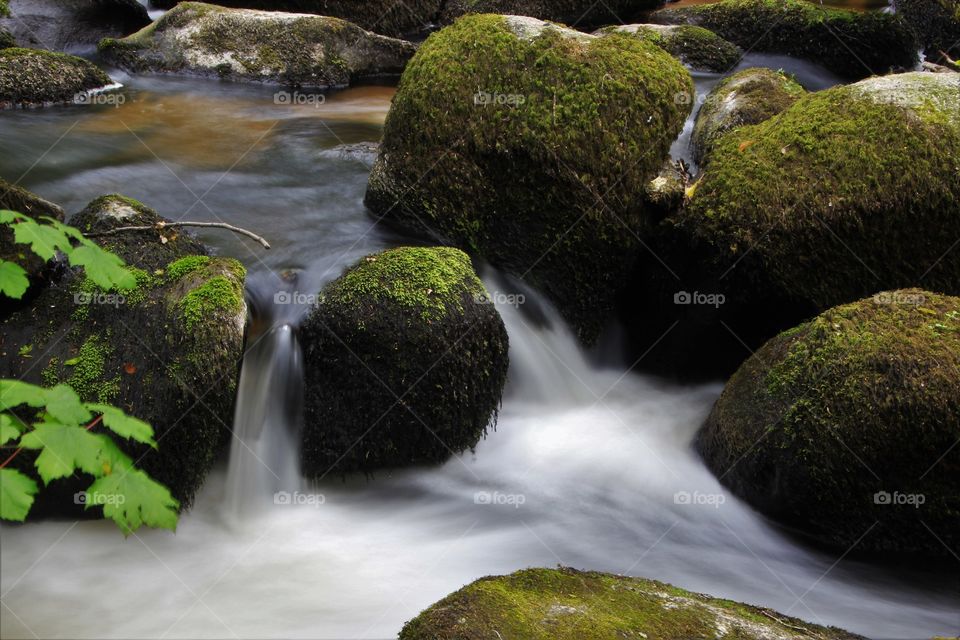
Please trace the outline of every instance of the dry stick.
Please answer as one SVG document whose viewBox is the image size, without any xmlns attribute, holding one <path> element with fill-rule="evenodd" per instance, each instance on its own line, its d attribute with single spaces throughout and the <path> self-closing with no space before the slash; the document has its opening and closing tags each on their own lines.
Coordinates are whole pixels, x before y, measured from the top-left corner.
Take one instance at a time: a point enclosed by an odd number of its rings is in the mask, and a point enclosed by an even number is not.
<svg viewBox="0 0 960 640">
<path fill-rule="evenodd" d="M 262 237 L 248 230 L 225 223 L 219 222 L 163 222 L 153 225 L 118 227 L 107 231 L 83 234 L 87 237 L 96 237 L 114 235 L 121 232 L 132 231 L 146 231 L 155 230 L 160 231 L 164 228 L 171 227 L 202 227 L 223 228 L 248 237 L 253 239 L 260 243 L 265 249 L 271 249 L 270 244 Z"/>
<path fill-rule="evenodd" d="M 761 613 L 775 621 L 781 625 L 796 630 L 804 632 L 806 634 L 811 635 L 817 638 L 822 638 L 822 636 L 808 629 L 790 624 L 773 615 L 766 610 L 760 609 Z"/>
</svg>

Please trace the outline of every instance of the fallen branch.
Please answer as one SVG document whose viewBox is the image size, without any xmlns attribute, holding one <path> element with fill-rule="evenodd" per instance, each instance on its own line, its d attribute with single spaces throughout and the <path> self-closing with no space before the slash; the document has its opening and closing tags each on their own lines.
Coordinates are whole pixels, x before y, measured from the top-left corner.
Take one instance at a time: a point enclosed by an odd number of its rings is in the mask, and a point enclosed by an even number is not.
<svg viewBox="0 0 960 640">
<path fill-rule="evenodd" d="M 257 241 L 266 249 L 271 249 L 270 244 L 262 237 L 248 230 L 225 223 L 219 222 L 159 222 L 153 225 L 118 227 L 107 231 L 83 234 L 87 237 L 97 237 L 113 235 L 123 232 L 134 231 L 146 231 L 155 230 L 159 232 L 165 228 L 174 227 L 193 227 L 222 228 L 248 237 Z"/>
<path fill-rule="evenodd" d="M 790 624 L 783 620 L 773 615 L 766 610 L 760 608 L 760 613 L 768 617 L 783 626 L 789 628 L 800 631 L 808 635 L 818 638 L 822 638 L 824 637 L 816 633 L 809 629 L 802 627 Z"/>
<path fill-rule="evenodd" d="M 960 72 L 960 62 L 951 58 L 946 52 L 941 50 L 939 52 L 942 58 L 943 65 L 955 71 Z"/>
</svg>

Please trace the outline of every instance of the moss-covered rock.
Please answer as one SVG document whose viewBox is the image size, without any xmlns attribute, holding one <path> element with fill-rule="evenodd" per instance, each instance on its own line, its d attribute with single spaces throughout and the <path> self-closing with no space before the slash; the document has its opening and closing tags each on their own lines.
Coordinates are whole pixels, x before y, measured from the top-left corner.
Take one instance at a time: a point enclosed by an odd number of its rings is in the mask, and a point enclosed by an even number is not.
<svg viewBox="0 0 960 640">
<path fill-rule="evenodd" d="M 377 216 L 480 254 L 498 266 L 519 275 L 547 293 L 584 340 L 592 341 L 612 304 L 612 296 L 633 263 L 646 222 L 642 195 L 668 155 L 670 145 L 681 130 L 690 106 L 676 101 L 676 95 L 693 93 L 690 74 L 663 49 L 627 34 L 592 36 L 530 18 L 472 14 L 430 36 L 406 69 L 387 118 L 380 152 L 371 174 L 365 203 Z"/>
<path fill-rule="evenodd" d="M 811 321 L 773 338 L 740 368 L 728 384 L 697 440 L 707 464 L 731 489 L 765 513 L 842 549 L 913 552 L 947 556 L 960 542 L 960 499 L 955 482 L 960 475 L 958 457 L 946 455 L 960 438 L 960 299 L 914 289 L 885 292 L 858 302 L 832 308 Z"/>
<path fill-rule="evenodd" d="M 960 254 L 954 246 L 960 234 L 960 108 L 960 76 L 953 74 L 909 73 L 875 78 L 803 96 L 788 109 L 759 124 L 740 127 L 719 139 L 687 205 L 660 225 L 647 242 L 654 253 L 646 257 L 633 280 L 637 286 L 626 296 L 628 323 L 639 331 L 638 350 L 644 350 L 673 326 L 643 364 L 709 372 L 710 366 L 729 373 L 753 350 L 775 334 L 833 306 L 860 299 L 880 290 L 919 286 L 953 295 L 960 294 Z M 691 294 L 673 304 L 680 292 Z"/>
<path fill-rule="evenodd" d="M 724 73 L 733 69 L 741 59 L 742 53 L 738 46 L 701 27 L 686 25 L 631 24 L 604 28 L 597 32 L 597 36 L 613 32 L 629 33 L 647 40 L 669 52 L 691 68 L 697 70 Z"/>
<path fill-rule="evenodd" d="M 132 291 L 101 291 L 78 270 L 68 270 L 62 279 L 43 290 L 31 305 L 13 314 L 0 327 L 0 376 L 46 385 L 68 383 L 86 400 L 111 403 L 152 424 L 160 448 L 154 450 L 128 442 L 122 446 L 152 476 L 169 487 L 184 507 L 188 507 L 228 436 L 243 344 L 246 309 L 243 293 L 245 270 L 237 261 L 191 254 L 202 246 L 182 238 L 163 243 L 155 235 L 152 248 L 140 234 L 125 232 L 96 240 L 109 239 L 109 248 L 124 256 L 138 284 Z M 116 196 L 96 200 L 79 215 L 84 227 L 99 229 L 116 225 L 116 212 L 128 206 L 140 220 L 163 220 L 155 212 Z M 74 504 L 72 495 L 86 486 L 82 477 L 53 483 L 34 510 L 37 516 L 52 514 L 78 515 L 82 507 Z M 23 454 L 16 459 L 24 469 L 32 469 L 32 457 Z M 122 246 L 126 237 L 131 246 Z"/>
<path fill-rule="evenodd" d="M 731 130 L 741 126 L 760 123 L 785 110 L 804 94 L 804 90 L 795 80 L 785 73 L 764 68 L 750 68 L 723 79 L 708 95 L 698 113 L 691 140 L 696 161 L 701 165 L 713 146 L 721 136 Z"/>
<path fill-rule="evenodd" d="M 341 87 L 359 78 L 400 73 L 415 50 L 414 45 L 404 41 L 374 34 L 342 19 L 322 16 L 225 8 L 204 3 L 182 2 L 151 25 L 123 40 L 104 39 L 98 48 L 107 60 L 133 72 L 178 73 L 218 77 L 232 80 L 274 83 L 315 88 Z"/>
<path fill-rule="evenodd" d="M 918 41 L 924 49 L 928 59 L 935 62 L 942 62 L 942 53 L 947 53 L 953 60 L 960 60 L 960 0 L 894 0 L 893 4 L 897 12 L 915 32 Z"/>
<path fill-rule="evenodd" d="M 651 15 L 653 22 L 672 24 L 691 24 L 704 27 L 747 50 L 776 52 L 809 59 L 846 78 L 857 79 L 898 69 L 911 69 L 916 63 L 917 46 L 913 34 L 902 19 L 895 15 L 879 12 L 860 12 L 829 8 L 804 0 L 723 0 L 716 3 L 663 9 Z"/>
<path fill-rule="evenodd" d="M 110 85 L 112 81 L 106 74 L 89 61 L 71 55 L 13 47 L 0 50 L 0 108 L 44 106 L 54 104 L 72 103 L 86 92 Z"/>
<path fill-rule="evenodd" d="M 475 446 L 497 413 L 508 366 L 508 341 L 505 326 L 473 270 L 469 257 L 457 249 L 404 247 L 366 257 L 323 290 L 320 300 L 299 331 L 305 360 L 305 419 L 302 450 L 302 472 L 308 477 L 442 461 L 454 453 Z"/>
<path fill-rule="evenodd" d="M 589 0 L 446 0 L 441 15 L 441 22 L 448 23 L 466 14 L 503 14 L 525 16 L 566 24 L 579 29 L 587 29 L 608 24 L 622 24 L 636 17 L 640 12 L 653 9 L 663 4 L 660 0 L 608 0 L 604 2 L 597 2 Z"/>
<path fill-rule="evenodd" d="M 12 311 L 34 295 L 55 273 L 60 261 L 55 260 L 45 261 L 31 251 L 27 245 L 15 243 L 13 231 L 6 225 L 1 225 L 0 230 L 0 260 L 12 262 L 22 267 L 26 272 L 30 283 L 27 291 L 21 300 L 12 300 L 0 293 L 0 318 L 4 318 Z M 22 213 L 34 219 L 47 217 L 60 221 L 64 221 L 64 212 L 61 207 L 44 199 L 37 195 L 0 178 L 0 210 L 10 210 Z"/>
<path fill-rule="evenodd" d="M 521 638 L 532 640 L 618 640 L 625 638 L 652 638 L 672 640 L 699 638 L 736 638 L 742 640 L 858 640 L 863 638 L 838 629 L 819 626 L 767 609 L 687 591 L 668 584 L 651 580 L 561 567 L 557 569 L 526 569 L 507 575 L 481 578 L 434 604 L 405 625 L 399 636 L 400 640 L 486 640 L 490 638 Z"/>
<path fill-rule="evenodd" d="M 370 31 L 387 35 L 400 36 L 426 28 L 439 14 L 443 0 L 405 0 L 401 3 L 394 0 L 219 0 L 216 4 L 226 7 L 313 14 L 342 18 Z M 177 4 L 177 0 L 151 0 L 152 5 L 159 8 L 170 9 Z"/>
<path fill-rule="evenodd" d="M 150 21 L 146 8 L 136 0 L 10 0 L 7 18 L 0 11 L 0 31 L 6 29 L 21 46 L 51 50 L 75 52 L 80 49 L 91 49 L 103 37 L 122 37 L 146 26 Z"/>
</svg>

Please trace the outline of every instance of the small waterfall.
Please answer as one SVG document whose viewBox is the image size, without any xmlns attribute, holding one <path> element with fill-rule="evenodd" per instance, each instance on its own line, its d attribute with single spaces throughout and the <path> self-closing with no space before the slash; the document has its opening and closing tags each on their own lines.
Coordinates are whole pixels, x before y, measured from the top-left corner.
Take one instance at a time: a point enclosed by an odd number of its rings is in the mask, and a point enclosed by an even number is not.
<svg viewBox="0 0 960 640">
<path fill-rule="evenodd" d="M 290 299 L 273 287 L 266 286 L 263 280 L 251 279 L 248 288 L 252 320 L 247 340 L 247 351 L 243 361 L 237 397 L 226 487 L 225 507 L 227 519 L 240 520 L 267 510 L 274 503 L 279 492 L 293 492 L 300 488 L 298 433 L 302 413 L 303 379 L 302 358 L 295 327 L 295 318 L 298 310 L 275 302 Z"/>
</svg>

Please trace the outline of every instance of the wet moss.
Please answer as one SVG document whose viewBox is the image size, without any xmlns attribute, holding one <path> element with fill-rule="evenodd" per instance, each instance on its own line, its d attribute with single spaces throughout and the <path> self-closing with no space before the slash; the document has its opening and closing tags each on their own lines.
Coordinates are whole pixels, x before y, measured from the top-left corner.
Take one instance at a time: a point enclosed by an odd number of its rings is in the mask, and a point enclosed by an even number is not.
<svg viewBox="0 0 960 640">
<path fill-rule="evenodd" d="M 63 381 L 74 389 L 80 397 L 90 401 L 109 403 L 113 402 L 119 392 L 119 376 L 105 378 L 105 365 L 108 359 L 112 356 L 114 347 L 102 337 L 96 334 L 90 334 L 80 347 L 75 357 L 63 362 L 64 370 L 71 372 Z"/>
<path fill-rule="evenodd" d="M 215 276 L 187 294 L 180 303 L 188 331 L 194 329 L 198 324 L 208 321 L 209 317 L 219 312 L 224 311 L 235 315 L 241 311 L 244 306 L 242 284 L 234 280 L 230 280 L 222 276 Z"/>
<path fill-rule="evenodd" d="M 635 638 L 713 638 L 722 628 L 724 637 L 746 640 L 765 638 L 795 638 L 797 633 L 832 640 L 853 640 L 860 637 L 838 629 L 821 627 L 770 610 L 690 592 L 667 584 L 645 579 L 562 568 L 555 569 L 527 569 L 505 576 L 491 576 L 479 579 L 436 603 L 405 625 L 399 636 L 401 640 L 479 640 L 493 637 L 553 640 L 575 639 L 580 640 Z"/>
<path fill-rule="evenodd" d="M 832 308 L 816 318 L 770 340 L 731 379 L 697 440 L 707 464 L 736 492 L 764 512 L 843 550 L 857 543 L 857 550 L 889 551 L 947 555 L 947 550 L 923 523 L 953 549 L 959 542 L 955 525 L 960 512 L 954 481 L 960 471 L 957 461 L 942 456 L 960 435 L 960 298 L 913 289 L 882 293 L 858 302 Z M 919 505 L 878 498 L 884 494 L 923 496 Z"/>
<path fill-rule="evenodd" d="M 693 92 L 690 74 L 663 49 L 623 33 L 597 38 L 530 19 L 492 15 L 470 15 L 430 36 L 406 69 L 388 115 L 379 156 L 371 174 L 366 199 L 369 208 L 384 219 L 483 256 L 499 266 L 525 278 L 547 293 L 587 342 L 594 339 L 635 252 L 646 222 L 642 195 L 668 153 L 671 142 L 681 130 L 689 106 L 676 103 L 676 94 Z"/>
<path fill-rule="evenodd" d="M 457 249 L 403 247 L 366 257 L 322 291 L 319 302 L 302 325 L 300 335 L 305 364 L 305 417 L 302 438 L 302 473 L 312 477 L 444 461 L 452 454 L 474 446 L 496 418 L 508 365 L 506 330 L 494 306 L 486 303 L 485 291 L 466 255 Z"/>
<path fill-rule="evenodd" d="M 169 264 L 164 271 L 166 277 L 171 280 L 178 280 L 184 276 L 209 265 L 210 259 L 208 256 L 187 256 Z"/>
<path fill-rule="evenodd" d="M 40 106 L 73 102 L 76 96 L 86 91 L 109 85 L 111 81 L 107 75 L 89 61 L 70 55 L 33 49 L 10 47 L 0 49 L 0 106 L 15 107 Z"/>
<path fill-rule="evenodd" d="M 638 24 L 606 28 L 599 33 L 624 32 L 645 39 L 667 51 L 695 70 L 702 70 L 723 73 L 729 72 L 739 63 L 742 53 L 739 47 L 704 28 L 691 25 L 648 25 Z"/>
<path fill-rule="evenodd" d="M 749 50 L 777 52 L 809 59 L 846 78 L 858 79 L 895 70 L 912 69 L 916 62 L 916 43 L 913 35 L 902 19 L 895 15 L 879 12 L 860 12 L 829 8 L 802 0 L 723 0 L 716 3 L 665 9 L 655 12 L 652 17 L 655 22 L 671 24 L 692 24 L 707 28 L 721 37 Z"/>
<path fill-rule="evenodd" d="M 449 23 L 466 14 L 500 14 L 526 16 L 566 24 L 579 29 L 588 29 L 607 24 L 621 24 L 633 18 L 640 12 L 656 8 L 662 3 L 658 0 L 608 0 L 604 2 L 593 2 L 589 0 L 447 0 L 444 4 L 440 22 Z"/>
</svg>

